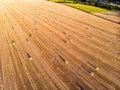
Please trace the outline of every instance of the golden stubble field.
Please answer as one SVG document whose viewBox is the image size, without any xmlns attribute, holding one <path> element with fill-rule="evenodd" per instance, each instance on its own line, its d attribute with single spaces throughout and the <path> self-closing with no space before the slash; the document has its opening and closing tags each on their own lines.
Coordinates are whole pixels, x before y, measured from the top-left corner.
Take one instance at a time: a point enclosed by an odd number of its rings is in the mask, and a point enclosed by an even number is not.
<svg viewBox="0 0 120 90">
<path fill-rule="evenodd" d="M 119 90 L 120 88 L 120 25 L 100 18 L 84 12 L 64 5 L 58 4 L 52 2 L 41 0 L 0 0 L 0 90 Z"/>
</svg>

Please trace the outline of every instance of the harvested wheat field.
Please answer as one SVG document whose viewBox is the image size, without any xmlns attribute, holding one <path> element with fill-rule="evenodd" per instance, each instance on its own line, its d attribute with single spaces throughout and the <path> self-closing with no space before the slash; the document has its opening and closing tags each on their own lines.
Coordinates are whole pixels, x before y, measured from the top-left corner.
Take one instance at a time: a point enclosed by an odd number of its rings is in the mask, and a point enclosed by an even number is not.
<svg viewBox="0 0 120 90">
<path fill-rule="evenodd" d="M 106 20 L 84 12 L 67 6 L 55 3 L 49 1 L 39 0 L 0 0 L 0 90 L 120 90 L 120 24 L 114 23 Z"/>
</svg>

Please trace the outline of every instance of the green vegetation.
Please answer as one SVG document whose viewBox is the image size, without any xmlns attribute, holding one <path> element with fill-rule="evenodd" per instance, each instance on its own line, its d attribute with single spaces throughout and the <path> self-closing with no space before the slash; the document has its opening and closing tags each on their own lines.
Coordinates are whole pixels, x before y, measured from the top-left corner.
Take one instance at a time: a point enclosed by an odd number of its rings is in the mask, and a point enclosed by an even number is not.
<svg viewBox="0 0 120 90">
<path fill-rule="evenodd" d="M 108 10 L 101 8 L 93 6 L 92 6 L 81 4 L 68 3 L 63 3 L 66 5 L 71 6 L 78 9 L 83 10 L 83 11 L 91 13 L 96 12 L 104 12 L 108 11 Z"/>
<path fill-rule="evenodd" d="M 51 1 L 59 3 L 62 3 L 69 6 L 82 10 L 86 12 L 92 13 L 96 12 L 100 12 L 113 11 L 120 11 L 120 5 L 107 3 L 99 2 L 95 0 L 51 0 Z"/>
<path fill-rule="evenodd" d="M 72 0 L 51 0 L 51 1 L 59 3 L 62 3 L 69 6 L 76 8 L 89 13 L 100 12 L 105 12 L 109 10 L 106 9 L 97 7 L 83 4 L 79 3 L 74 3 L 74 1 Z"/>
<path fill-rule="evenodd" d="M 73 3 L 73 1 L 71 0 L 50 0 L 57 3 Z"/>
</svg>

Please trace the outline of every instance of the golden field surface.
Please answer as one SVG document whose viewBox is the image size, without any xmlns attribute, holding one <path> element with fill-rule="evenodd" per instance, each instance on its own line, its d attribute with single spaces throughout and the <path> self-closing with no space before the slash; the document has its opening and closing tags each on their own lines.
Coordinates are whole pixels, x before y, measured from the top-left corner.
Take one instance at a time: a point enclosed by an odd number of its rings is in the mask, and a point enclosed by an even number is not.
<svg viewBox="0 0 120 90">
<path fill-rule="evenodd" d="M 48 1 L 40 0 L 0 0 L 0 90 L 120 90 L 120 25 L 95 16 L 79 10 L 63 5 Z"/>
</svg>

